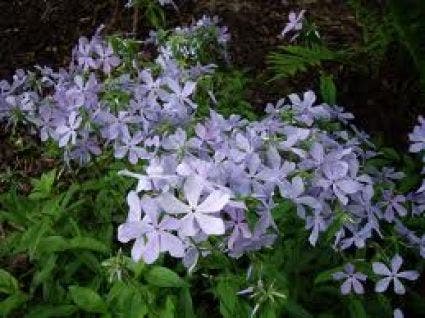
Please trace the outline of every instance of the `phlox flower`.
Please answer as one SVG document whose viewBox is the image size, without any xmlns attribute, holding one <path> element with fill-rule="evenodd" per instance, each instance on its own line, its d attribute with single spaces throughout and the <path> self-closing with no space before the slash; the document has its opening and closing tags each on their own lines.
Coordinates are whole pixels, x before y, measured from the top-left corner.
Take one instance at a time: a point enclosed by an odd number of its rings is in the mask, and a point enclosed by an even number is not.
<svg viewBox="0 0 425 318">
<path fill-rule="evenodd" d="M 401 295 L 405 294 L 405 288 L 400 279 L 406 279 L 412 281 L 416 280 L 419 276 L 419 272 L 412 270 L 399 272 L 404 259 L 400 255 L 396 254 L 392 259 L 389 267 L 383 263 L 379 262 L 375 262 L 372 264 L 374 273 L 385 277 L 377 282 L 375 287 L 375 291 L 379 293 L 385 292 L 392 281 L 394 285 L 394 293 Z"/>
<path fill-rule="evenodd" d="M 195 236 L 200 230 L 207 235 L 223 235 L 225 231 L 225 226 L 222 218 L 210 214 L 215 214 L 221 211 L 229 201 L 230 195 L 219 190 L 215 190 L 208 194 L 203 201 L 199 203 L 204 186 L 197 177 L 188 177 L 183 187 L 183 193 L 187 203 L 181 201 L 170 193 L 164 193 L 158 198 L 159 204 L 167 213 L 175 215 L 184 215 L 181 219 L 181 224 L 180 233 L 184 236 Z"/>
</svg>

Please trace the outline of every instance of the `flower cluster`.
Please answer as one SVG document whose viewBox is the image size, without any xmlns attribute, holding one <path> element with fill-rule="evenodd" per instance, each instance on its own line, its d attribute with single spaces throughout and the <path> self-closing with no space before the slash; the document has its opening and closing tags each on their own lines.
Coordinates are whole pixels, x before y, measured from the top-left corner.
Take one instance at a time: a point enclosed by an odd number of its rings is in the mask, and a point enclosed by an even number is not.
<svg viewBox="0 0 425 318">
<path fill-rule="evenodd" d="M 170 52 L 181 64 L 195 65 L 200 62 L 208 63 L 212 58 L 211 53 L 222 58 L 224 61 L 229 62 L 229 58 L 227 46 L 230 39 L 230 35 L 227 26 L 219 26 L 219 19 L 217 16 L 211 17 L 203 15 L 203 17 L 189 26 L 181 27 L 177 27 L 172 30 L 167 30 L 151 31 L 148 42 L 154 43 L 155 45 L 164 47 L 166 51 Z"/>
<path fill-rule="evenodd" d="M 416 280 L 419 276 L 418 272 L 413 270 L 405 271 L 400 271 L 403 260 L 400 255 L 396 254 L 391 260 L 391 264 L 390 267 L 381 262 L 373 262 L 372 267 L 375 274 L 384 277 L 377 281 L 375 288 L 375 292 L 381 293 L 387 290 L 391 282 L 394 284 L 394 292 L 399 295 L 404 295 L 406 290 L 400 279 L 404 279 L 412 281 Z M 364 294 L 364 288 L 362 283 L 366 281 L 367 277 L 364 273 L 356 272 L 353 264 L 349 263 L 344 266 L 344 272 L 337 272 L 333 274 L 333 280 L 344 280 L 341 286 L 341 294 L 346 295 L 352 292 L 352 290 L 357 294 Z"/>
<path fill-rule="evenodd" d="M 149 251 L 151 242 L 146 232 L 146 224 L 172 218 L 174 227 L 162 230 L 173 236 L 173 246 L 184 253 L 179 256 L 188 267 L 193 266 L 198 256 L 207 254 L 212 248 L 209 235 L 222 237 L 215 246 L 233 257 L 239 257 L 244 253 L 272 245 L 278 232 L 273 215 L 273 209 L 279 201 L 286 200 L 292 203 L 310 231 L 309 242 L 315 245 L 321 233 L 327 230 L 338 219 L 343 220 L 335 235 L 334 245 L 336 249 L 363 248 L 367 240 L 382 236 L 381 223 L 398 224 L 407 213 L 405 206 L 408 198 L 396 193 L 394 183 L 403 175 L 390 168 L 365 172 L 365 161 L 378 155 L 364 133 L 359 132 L 349 121 L 353 116 L 344 112 L 342 108 L 316 103 L 316 96 L 311 90 L 301 96 L 294 94 L 274 105 L 267 105 L 265 118 L 259 121 L 249 122 L 235 115 L 226 119 L 212 110 L 209 117 L 200 122 L 176 129 L 160 138 L 154 158 L 150 158 L 142 174 L 123 170 L 122 174 L 138 179 L 137 186 L 131 197 L 141 193 L 137 222 L 137 227 L 130 218 L 119 228 L 119 238 L 123 243 L 136 238 L 133 250 L 133 259 L 153 262 L 158 256 L 160 251 L 170 251 L 171 247 L 163 248 L 160 242 L 153 257 L 143 257 Z M 145 201 L 156 207 L 154 217 L 143 208 Z M 339 121 L 348 125 L 330 131 L 327 127 Z M 385 190 L 375 191 L 376 185 L 381 185 Z"/>
<path fill-rule="evenodd" d="M 0 81 L 0 119 L 12 123 L 24 120 L 34 125 L 42 141 L 53 140 L 64 150 L 65 161 L 75 160 L 85 165 L 93 155 L 99 155 L 112 145 L 115 158 L 127 158 L 133 165 L 141 159 L 151 158 L 156 151 L 164 129 L 168 127 L 179 127 L 192 120 L 197 106 L 191 98 L 195 90 L 197 79 L 204 74 L 213 72 L 214 65 L 196 65 L 184 67 L 176 60 L 167 47 L 160 46 L 158 56 L 152 64 L 142 68 L 135 60 L 132 71 L 120 72 L 120 57 L 115 54 L 111 44 L 101 37 L 100 30 L 90 39 L 82 37 L 73 51 L 73 59 L 68 69 L 61 69 L 55 73 L 50 67 L 38 68 L 36 72 L 17 71 L 12 83 Z M 204 18 L 196 25 L 204 25 L 208 18 Z M 210 24 L 204 28 L 211 28 Z"/>
</svg>

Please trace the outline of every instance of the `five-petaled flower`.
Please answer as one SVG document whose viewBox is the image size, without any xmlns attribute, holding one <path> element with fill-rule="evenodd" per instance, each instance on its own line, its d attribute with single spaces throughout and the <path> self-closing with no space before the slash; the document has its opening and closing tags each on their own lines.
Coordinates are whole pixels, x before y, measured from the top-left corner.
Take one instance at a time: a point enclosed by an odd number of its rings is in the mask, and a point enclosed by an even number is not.
<svg viewBox="0 0 425 318">
<path fill-rule="evenodd" d="M 204 186 L 201 179 L 196 177 L 191 176 L 186 181 L 183 188 L 184 194 L 187 204 L 181 201 L 169 192 L 162 194 L 159 198 L 159 205 L 163 208 L 165 212 L 172 214 L 186 214 L 181 220 L 180 234 L 184 236 L 195 236 L 200 230 L 207 235 L 223 235 L 225 231 L 225 226 L 223 220 L 219 217 L 211 215 L 220 212 L 229 201 L 229 195 L 220 190 L 213 190 L 199 205 L 199 202 Z"/>
<path fill-rule="evenodd" d="M 419 272 L 411 270 L 399 272 L 403 261 L 402 257 L 397 254 L 391 259 L 391 269 L 384 264 L 380 262 L 375 262 L 372 264 L 374 273 L 385 277 L 378 281 L 375 287 L 375 291 L 381 293 L 386 291 L 391 281 L 393 282 L 394 286 L 394 293 L 401 295 L 405 294 L 405 288 L 400 280 L 401 278 L 413 281 L 419 277 Z"/>
<path fill-rule="evenodd" d="M 350 294 L 353 289 L 356 294 L 364 294 L 364 288 L 361 282 L 366 281 L 367 277 L 366 275 L 360 272 L 356 272 L 353 264 L 347 263 L 344 267 L 344 272 L 337 272 L 332 275 L 334 280 L 344 280 L 340 288 L 341 294 L 345 295 Z"/>
</svg>

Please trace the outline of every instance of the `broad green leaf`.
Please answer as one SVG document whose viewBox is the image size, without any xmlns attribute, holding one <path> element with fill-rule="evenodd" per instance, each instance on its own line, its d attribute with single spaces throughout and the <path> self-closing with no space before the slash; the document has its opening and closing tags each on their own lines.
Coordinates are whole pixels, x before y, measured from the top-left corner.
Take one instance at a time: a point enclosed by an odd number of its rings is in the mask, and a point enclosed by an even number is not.
<svg viewBox="0 0 425 318">
<path fill-rule="evenodd" d="M 37 248 L 40 241 L 45 235 L 49 230 L 49 226 L 48 222 L 43 221 L 39 223 L 32 226 L 26 231 L 22 235 L 16 252 L 20 252 L 25 251 L 29 253 L 31 258 L 36 254 Z"/>
<path fill-rule="evenodd" d="M 7 317 L 11 312 L 15 310 L 22 309 L 22 305 L 27 301 L 27 297 L 25 294 L 21 293 L 17 293 L 12 295 L 0 302 L 0 316 L 3 317 Z"/>
<path fill-rule="evenodd" d="M 66 250 L 69 246 L 68 242 L 67 241 L 64 237 L 60 236 L 48 236 L 43 238 L 42 238 L 39 243 L 37 248 L 37 252 L 41 254 L 48 254 L 56 252 L 58 252 Z"/>
<path fill-rule="evenodd" d="M 149 284 L 159 287 L 182 287 L 186 286 L 185 281 L 177 274 L 171 270 L 167 268 L 158 266 L 154 266 L 146 275 L 145 277 Z"/>
<path fill-rule="evenodd" d="M 73 315 L 77 310 L 78 308 L 74 305 L 42 305 L 36 307 L 29 312 L 25 317 L 26 318 L 48 318 L 53 317 L 51 318 L 60 317 L 65 317 Z"/>
<path fill-rule="evenodd" d="M 220 313 L 225 317 L 233 317 L 236 313 L 237 294 L 237 289 L 232 282 L 228 279 L 220 279 L 217 284 L 215 292 L 218 297 L 220 301 Z"/>
<path fill-rule="evenodd" d="M 173 299 L 171 296 L 167 296 L 164 309 L 161 311 L 160 316 L 162 318 L 173 318 L 175 317 L 175 313 L 176 307 L 174 303 Z"/>
<path fill-rule="evenodd" d="M 70 294 L 72 299 L 77 306 L 85 311 L 95 313 L 106 313 L 107 307 L 101 296 L 91 289 L 90 288 L 75 286 L 71 286 L 69 289 Z"/>
<path fill-rule="evenodd" d="M 40 283 L 44 282 L 49 279 L 49 277 L 54 269 L 55 269 L 56 264 L 57 256 L 56 254 L 51 254 L 46 260 L 41 263 L 40 269 L 36 271 L 33 277 L 32 289 L 36 288 Z"/>
<path fill-rule="evenodd" d="M 178 314 L 179 312 L 179 317 L 184 318 L 196 318 L 193 308 L 192 298 L 190 292 L 189 288 L 182 288 L 180 292 L 179 303 L 179 309 Z"/>
<path fill-rule="evenodd" d="M 93 251 L 95 251 L 103 253 L 108 253 L 109 249 L 105 244 L 93 238 L 89 237 L 75 237 L 69 240 L 69 247 L 72 249 L 85 249 Z"/>
<path fill-rule="evenodd" d="M 19 284 L 16 278 L 8 272 L 6 270 L 0 269 L 0 293 L 11 294 L 13 294 L 19 292 Z"/>
<path fill-rule="evenodd" d="M 353 297 L 351 297 L 348 302 L 348 309 L 350 313 L 351 318 L 367 318 L 367 314 L 363 305 L 361 301 L 360 300 Z"/>
<path fill-rule="evenodd" d="M 148 309 L 147 305 L 143 300 L 139 293 L 135 293 L 131 299 L 131 304 L 129 307 L 129 312 L 127 317 L 130 318 L 141 318 L 145 317 L 148 313 Z"/>
</svg>

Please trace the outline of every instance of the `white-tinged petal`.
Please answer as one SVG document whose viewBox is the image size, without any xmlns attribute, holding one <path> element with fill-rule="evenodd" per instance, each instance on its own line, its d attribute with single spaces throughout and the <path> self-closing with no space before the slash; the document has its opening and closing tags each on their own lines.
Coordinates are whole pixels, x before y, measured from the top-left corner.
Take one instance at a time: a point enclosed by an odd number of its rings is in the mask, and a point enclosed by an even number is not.
<svg viewBox="0 0 425 318">
<path fill-rule="evenodd" d="M 391 274 L 391 272 L 386 265 L 380 262 L 374 262 L 372 265 L 373 270 L 375 274 L 387 276 L 390 276 Z"/>
<path fill-rule="evenodd" d="M 136 262 L 140 260 L 142 257 L 143 252 L 145 247 L 145 241 L 144 237 L 139 237 L 139 238 L 135 240 L 134 244 L 131 251 L 131 255 L 132 259 Z"/>
<path fill-rule="evenodd" d="M 180 258 L 184 256 L 184 249 L 182 241 L 177 237 L 176 236 L 166 232 L 164 232 L 160 234 L 160 246 L 161 252 L 165 252 L 167 251 L 169 252 L 171 256 Z"/>
<path fill-rule="evenodd" d="M 391 277 L 387 277 L 380 280 L 376 283 L 375 290 L 376 292 L 381 293 L 387 290 L 388 286 L 392 279 Z"/>
<path fill-rule="evenodd" d="M 118 230 L 118 241 L 124 243 L 126 243 L 133 239 L 137 239 L 138 238 L 142 235 L 145 228 L 145 227 L 142 222 L 130 222 L 119 225 Z"/>
<path fill-rule="evenodd" d="M 168 193 L 164 193 L 158 197 L 158 203 L 163 210 L 168 213 L 173 214 L 182 214 L 191 212 L 191 208 L 176 198 L 171 194 L 167 192 Z"/>
<path fill-rule="evenodd" d="M 195 236 L 198 232 L 198 228 L 195 222 L 195 218 L 194 213 L 190 213 L 181 219 L 181 226 L 179 232 L 180 236 Z"/>
<path fill-rule="evenodd" d="M 127 219 L 128 222 L 136 222 L 141 220 L 141 202 L 139 197 L 135 191 L 130 191 L 127 196 L 127 202 L 129 207 L 129 211 Z"/>
<path fill-rule="evenodd" d="M 203 187 L 202 182 L 199 177 L 194 176 L 190 176 L 186 181 L 184 185 L 184 189 L 183 190 L 186 198 L 190 206 L 195 208 L 198 204 L 199 200 L 202 190 Z"/>
<path fill-rule="evenodd" d="M 216 190 L 212 192 L 211 192 L 209 196 L 198 206 L 196 210 L 197 212 L 206 213 L 213 213 L 218 212 L 223 209 L 226 204 L 228 203 L 230 198 L 229 194 L 223 192 L 223 191 Z"/>
<path fill-rule="evenodd" d="M 403 261 L 402 257 L 398 254 L 397 254 L 392 258 L 391 263 L 391 269 L 393 274 L 396 274 L 399 270 L 400 269 L 403 262 Z"/>
<path fill-rule="evenodd" d="M 220 218 L 203 214 L 195 214 L 195 218 L 199 226 L 204 233 L 208 235 L 223 235 L 225 232 L 225 226 L 223 220 Z"/>
<path fill-rule="evenodd" d="M 160 250 L 160 237 L 158 233 L 151 233 L 147 235 L 147 243 L 144 248 L 142 256 L 145 263 L 147 264 L 151 264 L 157 260 L 159 256 Z"/>
<path fill-rule="evenodd" d="M 394 285 L 394 292 L 399 295 L 404 295 L 406 291 L 404 286 L 398 278 L 394 277 L 393 281 Z"/>
</svg>

